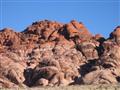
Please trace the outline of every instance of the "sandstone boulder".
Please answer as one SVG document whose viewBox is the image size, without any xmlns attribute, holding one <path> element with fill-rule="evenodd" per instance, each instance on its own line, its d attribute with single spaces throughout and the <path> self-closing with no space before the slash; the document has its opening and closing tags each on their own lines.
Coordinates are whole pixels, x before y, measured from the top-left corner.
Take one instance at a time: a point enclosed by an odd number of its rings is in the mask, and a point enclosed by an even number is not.
<svg viewBox="0 0 120 90">
<path fill-rule="evenodd" d="M 111 74 L 113 73 L 108 70 L 97 70 L 99 71 L 94 71 L 87 74 L 83 77 L 83 83 L 86 84 L 114 84 L 118 83 L 116 77 L 113 75 L 115 74 Z"/>
</svg>

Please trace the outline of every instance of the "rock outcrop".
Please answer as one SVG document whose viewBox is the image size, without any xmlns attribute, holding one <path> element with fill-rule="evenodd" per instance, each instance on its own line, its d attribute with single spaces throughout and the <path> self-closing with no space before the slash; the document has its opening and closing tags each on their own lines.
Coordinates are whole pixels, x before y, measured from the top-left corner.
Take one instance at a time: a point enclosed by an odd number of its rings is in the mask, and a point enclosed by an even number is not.
<svg viewBox="0 0 120 90">
<path fill-rule="evenodd" d="M 11 29 L 10 28 L 6 28 L 0 31 L 0 87 L 13 88 L 11 87 L 28 86 L 30 87 L 35 86 L 62 86 L 80 84 L 78 85 L 85 84 L 115 84 L 120 82 L 120 28 L 119 26 L 111 33 L 109 38 L 107 39 L 106 39 L 99 34 L 93 36 L 81 22 L 78 22 L 74 20 L 67 24 L 64 24 L 47 20 L 43 20 L 45 21 L 39 21 L 34 23 L 23 31 L 21 32 L 15 32 Z"/>
</svg>

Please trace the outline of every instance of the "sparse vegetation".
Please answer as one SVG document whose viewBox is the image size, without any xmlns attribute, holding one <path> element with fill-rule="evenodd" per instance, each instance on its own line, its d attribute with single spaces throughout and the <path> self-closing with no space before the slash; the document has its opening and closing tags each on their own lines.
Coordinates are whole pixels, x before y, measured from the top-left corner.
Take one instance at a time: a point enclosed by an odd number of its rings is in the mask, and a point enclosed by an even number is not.
<svg viewBox="0 0 120 90">
<path fill-rule="evenodd" d="M 57 87 L 59 86 L 51 87 L 46 87 L 48 86 L 44 87 L 34 87 L 30 88 L 26 87 L 24 88 L 22 87 L 9 89 L 5 88 L 1 88 L 0 90 L 120 90 L 120 84 L 116 84 L 118 85 L 75 85 L 69 86 Z"/>
</svg>

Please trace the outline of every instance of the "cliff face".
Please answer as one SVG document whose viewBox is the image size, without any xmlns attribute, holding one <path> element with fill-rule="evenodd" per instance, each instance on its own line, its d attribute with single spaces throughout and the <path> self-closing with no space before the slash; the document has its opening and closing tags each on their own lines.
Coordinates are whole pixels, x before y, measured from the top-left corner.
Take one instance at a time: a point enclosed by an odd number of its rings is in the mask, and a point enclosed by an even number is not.
<svg viewBox="0 0 120 90">
<path fill-rule="evenodd" d="M 46 86 L 61 86 L 77 84 L 115 84 L 120 82 L 120 27 L 118 27 L 111 33 L 109 38 L 107 39 L 98 34 L 94 36 L 90 33 L 84 25 L 80 22 L 73 20 L 70 23 L 66 24 L 44 20 L 45 21 L 36 22 L 32 24 L 32 25 L 28 27 L 22 32 L 14 32 L 12 29 L 6 28 L 0 31 L 0 87 L 18 87 L 19 85 L 32 87 L 33 86 L 41 86 L 39 85 Z"/>
</svg>

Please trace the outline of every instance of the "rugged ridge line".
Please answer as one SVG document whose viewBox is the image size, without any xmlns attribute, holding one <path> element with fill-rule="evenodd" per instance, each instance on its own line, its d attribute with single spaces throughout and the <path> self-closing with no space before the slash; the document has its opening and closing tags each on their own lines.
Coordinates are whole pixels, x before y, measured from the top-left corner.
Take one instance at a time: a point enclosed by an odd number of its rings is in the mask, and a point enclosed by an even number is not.
<svg viewBox="0 0 120 90">
<path fill-rule="evenodd" d="M 108 39 L 106 39 L 99 34 L 98 34 L 94 36 L 90 33 L 84 25 L 83 23 L 73 20 L 69 23 L 65 24 L 59 23 L 55 21 L 43 20 L 45 21 L 39 21 L 34 23 L 23 31 L 21 32 L 16 32 L 9 28 L 4 28 L 4 29 L 0 31 L 0 87 L 13 88 L 13 87 L 26 86 L 32 87 L 35 86 L 64 86 L 68 85 L 95 84 L 116 84 L 120 82 L 120 26 L 116 27 L 114 31 L 110 33 L 110 35 Z"/>
</svg>

